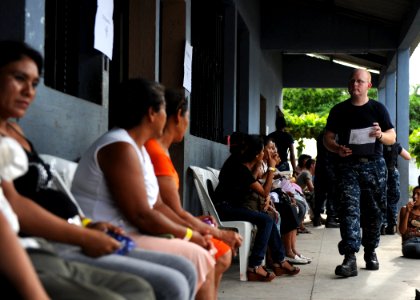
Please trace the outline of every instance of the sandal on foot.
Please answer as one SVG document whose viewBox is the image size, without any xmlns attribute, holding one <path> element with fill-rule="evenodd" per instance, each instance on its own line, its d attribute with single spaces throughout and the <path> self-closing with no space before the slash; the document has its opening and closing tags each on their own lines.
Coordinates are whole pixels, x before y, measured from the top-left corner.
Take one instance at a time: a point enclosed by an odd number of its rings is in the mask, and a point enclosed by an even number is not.
<svg viewBox="0 0 420 300">
<path fill-rule="evenodd" d="M 311 234 L 311 231 L 310 231 L 305 227 L 301 228 L 298 228 L 297 231 L 299 234 Z"/>
<path fill-rule="evenodd" d="M 299 273 L 300 272 L 300 268 L 293 266 L 286 260 L 279 264 L 279 266 L 274 265 L 273 267 L 274 273 L 277 275 L 275 276 L 288 275 L 295 275 Z"/>
<path fill-rule="evenodd" d="M 267 269 L 263 266 L 260 265 L 252 268 L 248 268 L 247 273 L 247 275 L 248 281 L 252 281 L 269 282 L 273 280 L 276 276 L 274 273 L 267 271 Z M 258 273 L 257 272 L 258 268 L 262 268 L 266 271 L 266 275 L 265 276 Z"/>
<path fill-rule="evenodd" d="M 312 262 L 312 258 L 307 257 L 301 254 L 296 254 L 299 258 L 304 259 L 308 261 L 308 263 Z"/>
</svg>

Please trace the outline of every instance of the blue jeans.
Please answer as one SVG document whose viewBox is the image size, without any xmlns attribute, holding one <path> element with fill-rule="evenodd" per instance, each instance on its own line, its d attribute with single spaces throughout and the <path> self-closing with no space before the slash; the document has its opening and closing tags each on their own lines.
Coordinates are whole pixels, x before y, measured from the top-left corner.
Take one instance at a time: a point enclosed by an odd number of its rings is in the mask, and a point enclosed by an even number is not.
<svg viewBox="0 0 420 300">
<path fill-rule="evenodd" d="M 59 256 L 71 261 L 76 261 L 115 271 L 131 273 L 145 279 L 153 288 L 157 299 L 165 299 L 190 300 L 194 299 L 197 279 L 197 275 L 193 264 L 185 258 L 177 255 L 172 255 L 155 251 L 136 249 L 130 252 L 126 255 L 119 255 L 115 254 L 105 255 L 97 258 L 93 258 L 85 255 L 81 252 L 79 247 L 58 243 L 52 243 Z M 164 290 L 162 286 L 166 287 Z"/>
<path fill-rule="evenodd" d="M 420 237 L 413 237 L 403 242 L 402 247 L 402 252 L 404 257 L 410 258 L 414 258 L 419 259 L 420 257 Z"/>
<path fill-rule="evenodd" d="M 279 232 L 273 219 L 267 214 L 263 212 L 255 211 L 241 207 L 235 207 L 223 206 L 217 208 L 222 221 L 232 221 L 236 220 L 247 221 L 257 226 L 257 231 L 254 242 L 248 262 L 248 267 L 255 267 L 261 265 L 267 251 L 267 247 L 270 247 L 273 262 L 278 263 L 283 261 L 285 257 L 284 247 Z"/>
</svg>

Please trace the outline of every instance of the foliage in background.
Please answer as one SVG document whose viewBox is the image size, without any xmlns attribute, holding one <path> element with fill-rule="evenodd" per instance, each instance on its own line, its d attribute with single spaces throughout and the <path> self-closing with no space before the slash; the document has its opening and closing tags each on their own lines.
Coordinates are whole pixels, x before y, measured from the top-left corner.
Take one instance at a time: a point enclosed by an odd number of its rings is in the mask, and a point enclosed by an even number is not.
<svg viewBox="0 0 420 300">
<path fill-rule="evenodd" d="M 412 157 L 415 157 L 417 167 L 420 167 L 420 127 L 419 129 L 412 130 L 414 131 L 410 134 L 409 139 L 409 151 Z"/>
<path fill-rule="evenodd" d="M 287 130 L 293 137 L 298 143 L 297 147 L 296 147 L 298 155 L 300 155 L 304 148 L 304 143 L 303 138 L 316 138 L 326 125 L 327 115 L 321 116 L 315 113 L 309 113 L 298 115 L 293 114 L 290 110 L 286 109 L 284 111 L 286 122 L 288 125 Z"/>
<path fill-rule="evenodd" d="M 319 88 L 287 88 L 283 90 L 283 109 L 288 110 L 294 115 L 299 116 L 303 114 L 313 113 L 322 116 L 328 116 L 330 109 L 336 104 L 350 98 L 347 89 Z M 377 99 L 377 89 L 370 89 L 368 95 L 371 99 Z"/>
<path fill-rule="evenodd" d="M 420 85 L 417 85 L 413 87 L 412 92 L 410 96 L 409 103 L 409 110 L 410 126 L 409 131 L 410 129 L 410 134 L 416 129 L 420 129 Z"/>
<path fill-rule="evenodd" d="M 410 123 L 409 150 L 412 157 L 416 158 L 416 163 L 417 167 L 420 167 L 420 85 L 418 85 L 413 87 L 413 92 L 410 96 L 410 106 L 409 111 Z"/>
<path fill-rule="evenodd" d="M 324 89 L 306 88 L 302 89 L 294 88 L 283 89 L 283 108 L 296 116 L 304 115 L 310 113 L 317 114 L 323 116 L 327 115 L 332 106 L 348 98 L 347 90 L 341 89 Z"/>
</svg>

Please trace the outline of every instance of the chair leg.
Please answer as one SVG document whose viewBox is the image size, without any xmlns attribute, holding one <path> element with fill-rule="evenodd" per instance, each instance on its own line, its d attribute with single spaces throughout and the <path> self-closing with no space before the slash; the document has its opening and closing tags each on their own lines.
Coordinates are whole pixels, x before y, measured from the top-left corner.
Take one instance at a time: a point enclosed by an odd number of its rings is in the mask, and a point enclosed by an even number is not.
<svg viewBox="0 0 420 300">
<path fill-rule="evenodd" d="M 237 227 L 240 235 L 243 237 L 243 243 L 239 249 L 240 274 L 240 281 L 247 281 L 247 275 L 246 275 L 248 263 L 248 259 L 250 251 L 251 243 L 251 237 L 252 225 L 244 222 L 244 226 L 239 226 Z"/>
</svg>

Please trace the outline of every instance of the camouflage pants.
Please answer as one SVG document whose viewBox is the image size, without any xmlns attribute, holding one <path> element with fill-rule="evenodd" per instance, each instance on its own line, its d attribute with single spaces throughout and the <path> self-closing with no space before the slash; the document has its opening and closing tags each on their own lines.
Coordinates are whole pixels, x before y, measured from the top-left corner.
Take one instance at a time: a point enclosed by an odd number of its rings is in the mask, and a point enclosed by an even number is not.
<svg viewBox="0 0 420 300">
<path fill-rule="evenodd" d="M 395 169 L 388 169 L 387 192 L 387 207 L 383 222 L 385 226 L 386 225 L 392 226 L 397 225 L 397 205 L 400 199 L 400 175 L 398 169 L 394 168 Z"/>
<path fill-rule="evenodd" d="M 346 254 L 359 252 L 361 243 L 367 251 L 373 251 L 379 244 L 380 234 L 380 230 L 382 223 L 382 218 L 386 208 L 387 169 L 383 157 L 375 160 L 363 161 L 355 160 L 338 163 L 339 193 L 339 208 L 341 240 L 338 245 L 339 253 L 343 255 Z"/>
</svg>

